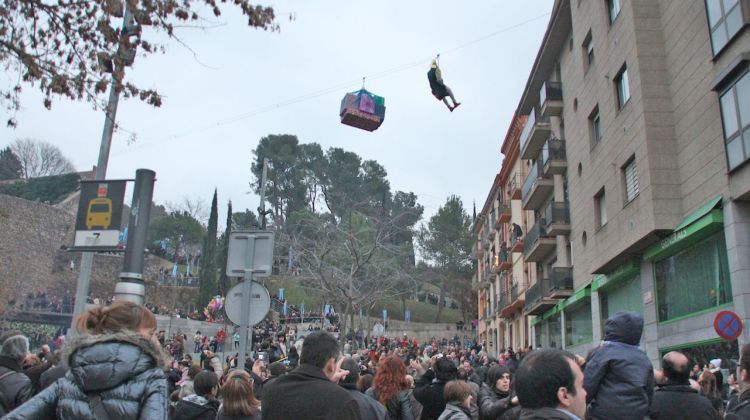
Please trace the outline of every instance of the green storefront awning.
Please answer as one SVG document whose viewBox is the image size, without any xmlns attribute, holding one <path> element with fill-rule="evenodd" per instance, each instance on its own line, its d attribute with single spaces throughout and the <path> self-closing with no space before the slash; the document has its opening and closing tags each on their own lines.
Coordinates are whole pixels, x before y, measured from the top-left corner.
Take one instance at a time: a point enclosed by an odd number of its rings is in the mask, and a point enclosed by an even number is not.
<svg viewBox="0 0 750 420">
<path fill-rule="evenodd" d="M 541 320 L 546 320 L 556 315 L 560 312 L 560 305 L 558 304 L 550 309 L 541 316 Z"/>
<path fill-rule="evenodd" d="M 587 285 L 580 289 L 571 296 L 557 305 L 559 308 L 559 310 L 563 310 L 572 306 L 586 298 L 591 296 L 591 288 L 589 283 Z"/>
<path fill-rule="evenodd" d="M 644 254 L 644 259 L 648 261 L 660 260 L 673 255 L 677 253 L 723 229 L 723 214 L 721 210 L 713 209 L 706 214 L 687 225 L 677 230 L 669 236 L 648 248 Z M 685 223 L 686 219 L 680 226 Z"/>
<path fill-rule="evenodd" d="M 531 326 L 535 326 L 541 323 L 543 320 L 541 316 L 536 316 L 534 320 L 531 321 Z"/>
<path fill-rule="evenodd" d="M 640 274 L 640 265 L 638 261 L 630 260 L 613 271 L 605 275 L 598 275 L 592 283 L 591 288 L 592 292 L 611 287 L 622 282 L 623 281 L 628 280 Z"/>
<path fill-rule="evenodd" d="M 722 199 L 721 195 L 711 200 L 706 204 L 697 210 L 686 216 L 683 220 L 674 230 L 678 231 L 688 226 L 694 222 L 698 220 L 715 209 L 717 205 L 721 203 Z"/>
</svg>

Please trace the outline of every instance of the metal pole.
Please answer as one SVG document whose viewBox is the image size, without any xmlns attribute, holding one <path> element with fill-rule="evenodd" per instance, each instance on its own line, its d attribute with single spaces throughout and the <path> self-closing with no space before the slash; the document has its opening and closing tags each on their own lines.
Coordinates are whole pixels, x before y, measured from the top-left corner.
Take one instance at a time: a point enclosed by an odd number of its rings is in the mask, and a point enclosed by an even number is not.
<svg viewBox="0 0 750 420">
<path fill-rule="evenodd" d="M 262 175 L 260 189 L 260 203 L 259 208 L 260 226 L 261 230 L 266 230 L 266 222 L 265 218 L 266 214 L 265 207 L 265 198 L 266 186 L 267 180 L 268 158 L 263 158 L 263 164 Z"/>
<path fill-rule="evenodd" d="M 241 307 L 240 332 L 241 337 L 240 344 L 240 348 L 239 359 L 237 365 L 239 369 L 245 368 L 245 359 L 247 351 L 248 340 L 250 343 L 250 356 L 252 356 L 252 333 L 248 334 L 248 327 L 252 327 L 249 323 L 251 299 L 251 290 L 253 278 L 254 255 L 255 241 L 254 237 L 250 236 L 248 241 L 247 250 L 248 254 L 246 259 L 249 263 L 249 267 L 245 271 L 242 290 L 242 300 L 245 304 Z"/>
<path fill-rule="evenodd" d="M 144 263 L 144 254 L 146 247 L 150 217 L 150 213 L 155 179 L 155 172 L 147 169 L 137 169 L 131 209 L 127 241 L 123 266 L 123 270 L 120 274 L 121 281 L 116 284 L 115 293 L 118 300 L 127 300 L 142 306 L 145 296 L 145 288 L 143 279 Z"/>
<path fill-rule="evenodd" d="M 109 99 L 105 114 L 105 122 L 102 134 L 98 160 L 95 175 L 96 180 L 102 180 L 106 179 L 106 175 L 111 143 L 115 122 L 119 98 L 119 93 L 116 87 L 117 84 L 113 76 L 110 88 Z M 74 310 L 70 329 L 68 333 L 68 338 L 74 337 L 76 333 L 75 325 L 78 317 L 85 310 L 87 297 L 89 290 L 91 271 L 93 262 L 94 253 L 90 252 L 83 252 L 81 260 L 81 269 L 79 275 L 76 293 Z M 124 9 L 122 29 L 124 29 L 132 18 L 127 6 Z"/>
</svg>

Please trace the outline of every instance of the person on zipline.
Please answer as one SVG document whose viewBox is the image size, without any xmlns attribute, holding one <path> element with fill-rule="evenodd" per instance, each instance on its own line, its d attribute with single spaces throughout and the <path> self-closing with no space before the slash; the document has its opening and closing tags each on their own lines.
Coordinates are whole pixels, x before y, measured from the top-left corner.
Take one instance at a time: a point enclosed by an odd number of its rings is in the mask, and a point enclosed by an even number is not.
<svg viewBox="0 0 750 420">
<path fill-rule="evenodd" d="M 437 59 L 432 60 L 431 68 L 428 73 L 428 78 L 433 95 L 439 100 L 442 100 L 451 112 L 461 104 L 457 102 L 452 91 L 443 81 L 440 69 L 438 66 Z M 452 107 L 447 98 L 448 95 L 453 103 Z"/>
</svg>

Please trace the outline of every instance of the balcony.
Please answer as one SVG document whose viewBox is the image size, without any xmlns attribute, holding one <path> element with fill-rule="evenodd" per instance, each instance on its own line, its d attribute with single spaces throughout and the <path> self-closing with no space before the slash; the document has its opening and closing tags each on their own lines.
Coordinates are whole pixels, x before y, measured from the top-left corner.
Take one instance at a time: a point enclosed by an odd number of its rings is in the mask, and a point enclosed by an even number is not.
<svg viewBox="0 0 750 420">
<path fill-rule="evenodd" d="M 505 245 L 503 242 L 501 249 L 500 254 L 496 256 L 496 263 L 498 268 L 498 272 L 506 271 L 512 268 L 512 260 L 509 256 L 507 251 L 507 247 L 503 246 Z"/>
<path fill-rule="evenodd" d="M 537 166 L 537 162 L 535 162 L 529 174 L 524 182 L 522 190 L 523 204 L 523 208 L 526 210 L 536 210 L 542 205 L 553 191 L 554 189 L 554 183 L 552 179 L 543 175 Z"/>
<path fill-rule="evenodd" d="M 563 109 L 563 100 L 562 83 L 560 82 L 546 81 L 540 91 L 540 97 L 539 101 L 541 108 L 541 114 L 546 117 L 553 116 L 561 116 Z"/>
<path fill-rule="evenodd" d="M 546 208 L 544 212 L 545 229 L 550 236 L 562 235 L 566 235 L 570 233 L 570 225 L 569 202 L 556 202 L 552 201 Z"/>
<path fill-rule="evenodd" d="M 503 316 L 503 308 L 510 304 L 507 293 L 506 293 L 505 290 L 501 291 L 498 297 L 498 307 L 500 311 L 500 315 Z"/>
<path fill-rule="evenodd" d="M 532 159 L 536 158 L 544 144 L 545 140 L 551 135 L 551 127 L 549 117 L 542 116 L 535 108 L 529 115 L 528 119 L 520 138 L 521 159 Z"/>
<path fill-rule="evenodd" d="M 559 299 L 567 298 L 572 295 L 574 286 L 573 279 L 573 271 L 572 267 L 552 267 L 549 277 L 549 283 L 548 296 L 552 298 Z"/>
<path fill-rule="evenodd" d="M 513 224 L 511 234 L 511 252 L 519 253 L 523 253 L 524 247 L 523 232 L 520 226 L 516 224 Z"/>
<path fill-rule="evenodd" d="M 556 238 L 547 234 L 546 230 L 543 226 L 544 220 L 539 220 L 529 231 L 526 235 L 524 245 L 524 254 L 526 262 L 539 262 L 544 260 L 549 254 L 555 250 L 556 246 Z"/>
<path fill-rule="evenodd" d="M 521 193 L 522 179 L 520 173 L 516 172 L 516 173 L 512 174 L 509 181 L 507 185 L 507 189 L 509 193 L 511 200 L 521 200 Z"/>
<path fill-rule="evenodd" d="M 566 148 L 566 144 L 564 140 L 549 138 L 542 150 L 542 173 L 547 176 L 558 174 L 564 174 L 567 169 Z"/>
<path fill-rule="evenodd" d="M 528 315 L 540 315 L 555 306 L 558 302 L 558 301 L 548 296 L 546 292 L 549 288 L 549 279 L 541 279 L 528 288 L 525 294 L 525 310 Z"/>
<path fill-rule="evenodd" d="M 508 292 L 509 302 L 501 311 L 501 316 L 506 317 L 510 317 L 513 313 L 522 309 L 525 305 L 525 295 L 523 290 L 519 289 L 518 283 L 514 283 Z"/>
<path fill-rule="evenodd" d="M 501 204 L 499 208 L 499 213 L 498 218 L 495 224 L 495 229 L 500 229 L 501 225 L 510 221 L 512 215 L 511 212 L 510 206 L 505 204 Z"/>
</svg>

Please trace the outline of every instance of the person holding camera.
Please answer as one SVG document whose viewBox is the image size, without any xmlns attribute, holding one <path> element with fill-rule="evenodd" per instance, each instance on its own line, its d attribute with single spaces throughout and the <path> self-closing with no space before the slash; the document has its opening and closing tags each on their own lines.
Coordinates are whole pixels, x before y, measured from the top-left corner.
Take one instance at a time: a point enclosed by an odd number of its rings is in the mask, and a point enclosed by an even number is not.
<svg viewBox="0 0 750 420">
<path fill-rule="evenodd" d="M 457 379 L 458 375 L 458 371 L 456 366 L 450 359 L 442 357 L 442 354 L 437 354 L 430 359 L 431 368 L 426 369 L 414 359 L 411 365 L 421 377 L 416 381 L 413 394 L 416 399 L 423 407 L 420 420 L 437 420 L 446 407 L 446 402 L 444 396 L 444 389 L 447 382 Z"/>
</svg>

